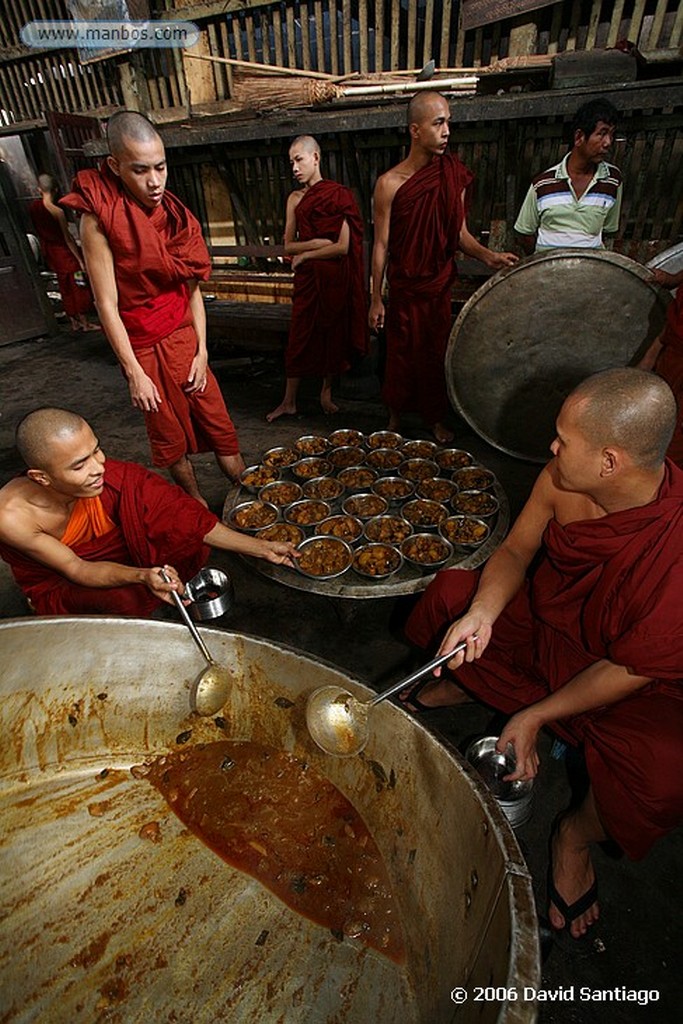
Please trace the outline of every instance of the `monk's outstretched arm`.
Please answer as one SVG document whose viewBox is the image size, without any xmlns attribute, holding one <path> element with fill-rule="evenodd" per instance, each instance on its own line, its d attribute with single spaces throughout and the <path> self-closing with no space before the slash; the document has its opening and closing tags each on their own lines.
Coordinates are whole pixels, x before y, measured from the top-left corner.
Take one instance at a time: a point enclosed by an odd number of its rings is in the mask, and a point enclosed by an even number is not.
<svg viewBox="0 0 683 1024">
<path fill-rule="evenodd" d="M 497 252 L 487 248 L 477 241 L 468 229 L 466 218 L 463 214 L 462 224 L 459 236 L 459 246 L 463 253 L 482 262 L 492 270 L 498 270 L 513 265 L 519 261 L 519 257 L 511 252 Z M 465 190 L 461 195 L 461 203 L 465 209 Z"/>
<path fill-rule="evenodd" d="M 286 542 L 271 542 L 239 533 L 221 523 L 217 523 L 204 537 L 204 542 L 210 546 L 220 549 L 260 558 L 273 563 L 294 566 L 298 556 L 293 545 Z"/>
<path fill-rule="evenodd" d="M 529 565 L 541 545 L 544 530 L 554 511 L 554 486 L 549 468 L 545 467 L 539 475 L 530 496 L 507 537 L 487 562 L 482 572 L 477 590 L 467 612 L 450 627 L 441 644 L 438 654 L 445 653 L 462 641 L 467 641 L 467 648 L 458 654 L 448 664 L 449 669 L 455 670 L 465 661 L 471 662 L 481 656 L 489 642 L 495 621 L 523 585 Z M 434 675 L 441 675 L 439 668 Z"/>
<path fill-rule="evenodd" d="M 509 742 L 514 746 L 517 765 L 511 779 L 533 778 L 537 772 L 539 761 L 536 748 L 537 735 L 542 726 L 600 707 L 613 704 L 636 692 L 650 682 L 652 678 L 635 674 L 627 667 L 602 659 L 576 675 L 566 684 L 542 700 L 515 714 L 506 725 L 499 739 L 498 748 L 502 751 Z"/>
<path fill-rule="evenodd" d="M 26 556 L 54 571 L 76 585 L 98 589 L 104 589 L 137 584 L 145 585 L 159 598 L 171 603 L 171 590 L 183 591 L 183 586 L 174 567 L 164 566 L 171 580 L 170 584 L 164 583 L 159 574 L 159 566 L 149 567 L 129 566 L 109 561 L 90 561 L 82 559 L 70 548 L 54 537 L 38 529 L 29 514 L 21 511 L 5 509 L 0 512 L 0 539 Z"/>
<path fill-rule="evenodd" d="M 95 216 L 85 212 L 81 217 L 80 233 L 86 265 L 101 325 L 128 381 L 132 404 L 143 411 L 157 411 L 162 400 L 155 384 L 145 373 L 136 358 L 118 309 L 118 292 L 115 275 L 113 255 L 108 241 Z"/>
</svg>

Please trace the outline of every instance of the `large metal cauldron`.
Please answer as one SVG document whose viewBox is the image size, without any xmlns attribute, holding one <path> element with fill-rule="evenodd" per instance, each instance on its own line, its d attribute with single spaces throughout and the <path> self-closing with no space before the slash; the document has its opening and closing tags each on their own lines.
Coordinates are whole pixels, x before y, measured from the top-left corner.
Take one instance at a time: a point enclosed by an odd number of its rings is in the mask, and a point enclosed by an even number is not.
<svg viewBox="0 0 683 1024">
<path fill-rule="evenodd" d="M 205 629 L 211 651 L 232 669 L 235 689 L 224 712 L 226 731 L 189 713 L 188 689 L 201 664 L 182 625 L 103 618 L 8 620 L 0 625 L 0 985 L 3 1021 L 98 1021 L 147 1024 L 151 1021 L 200 1022 L 372 1022 L 533 1021 L 533 1004 L 501 1001 L 504 988 L 540 985 L 537 929 L 530 878 L 514 838 L 499 808 L 467 766 L 397 707 L 384 704 L 374 709 L 371 741 L 363 756 L 346 760 L 326 758 L 310 742 L 303 723 L 305 695 L 316 686 L 335 683 L 367 698 L 369 691 L 332 668 L 268 642 Z M 130 775 L 129 768 L 151 754 L 175 748 L 177 734 L 192 729 L 191 742 L 221 738 L 253 738 L 295 752 L 327 775 L 355 803 L 378 843 L 391 873 L 405 931 L 409 959 L 403 969 L 374 952 L 335 939 L 330 933 L 293 913 L 248 876 L 232 869 L 184 829 L 155 789 Z M 155 845 L 137 834 L 150 820 L 160 823 L 162 841 Z M 472 1002 L 476 985 L 499 989 L 499 1001 Z M 470 1001 L 457 1007 L 449 995 L 457 985 L 468 988 Z"/>
</svg>

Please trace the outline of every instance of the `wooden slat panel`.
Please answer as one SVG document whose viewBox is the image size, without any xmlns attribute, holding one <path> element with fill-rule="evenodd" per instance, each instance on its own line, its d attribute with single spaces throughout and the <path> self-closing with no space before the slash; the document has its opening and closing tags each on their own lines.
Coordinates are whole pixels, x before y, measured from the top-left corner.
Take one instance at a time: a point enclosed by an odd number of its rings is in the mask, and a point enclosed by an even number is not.
<svg viewBox="0 0 683 1024">
<path fill-rule="evenodd" d="M 344 74 L 350 74 L 353 70 L 352 45 L 352 27 L 351 6 L 348 0 L 343 6 L 343 26 L 342 30 L 343 34 Z"/>
<path fill-rule="evenodd" d="M 658 0 L 656 9 L 651 26 L 648 40 L 643 42 L 643 48 L 650 50 L 659 48 L 661 35 L 668 4 L 668 0 Z"/>
<path fill-rule="evenodd" d="M 375 46 L 375 70 L 379 72 L 384 70 L 384 0 L 375 0 L 374 5 Z M 431 8 L 431 4 L 427 5 Z"/>
<path fill-rule="evenodd" d="M 293 5 L 288 4 L 286 8 L 287 49 L 287 61 L 286 66 L 293 68 L 297 66 L 296 37 L 295 33 L 294 10 Z"/>
<path fill-rule="evenodd" d="M 315 31 L 317 58 L 316 69 L 322 72 L 326 70 L 325 65 L 323 26 L 323 16 L 321 0 L 315 0 L 314 6 Z"/>
<path fill-rule="evenodd" d="M 595 48 L 602 5 L 601 0 L 593 0 L 593 2 L 589 17 L 587 34 L 586 38 L 585 49 L 589 50 Z"/>
<path fill-rule="evenodd" d="M 400 66 L 399 39 L 400 19 L 400 0 L 391 0 L 391 20 L 390 53 L 390 70 L 397 70 Z"/>
<path fill-rule="evenodd" d="M 274 35 L 275 53 L 275 61 L 278 65 L 283 66 L 284 62 L 283 33 L 281 9 L 277 6 L 273 11 L 272 22 Z"/>
<path fill-rule="evenodd" d="M 646 0 L 635 0 L 634 7 L 630 23 L 628 37 L 630 41 L 640 47 L 640 35 L 646 2 Z"/>
<path fill-rule="evenodd" d="M 406 68 L 416 67 L 418 63 L 416 41 L 417 43 L 417 0 L 408 0 L 408 15 L 407 30 L 406 53 Z"/>
<path fill-rule="evenodd" d="M 680 47 L 683 39 L 683 3 L 679 3 L 669 44 L 672 47 Z"/>
<path fill-rule="evenodd" d="M 328 6 L 329 12 L 330 55 L 331 64 L 330 69 L 332 74 L 337 75 L 340 73 L 340 68 L 338 38 L 338 21 L 337 0 L 329 0 Z"/>
<path fill-rule="evenodd" d="M 244 59 L 244 54 L 242 40 L 242 21 L 239 17 L 230 19 L 230 21 L 232 28 L 232 34 L 235 50 L 235 57 L 240 60 Z"/>
<path fill-rule="evenodd" d="M 621 37 L 621 25 L 623 14 L 625 0 L 616 0 L 613 10 L 606 45 L 612 48 Z"/>
<path fill-rule="evenodd" d="M 421 59 L 417 65 L 425 66 L 435 55 L 432 51 L 433 45 L 434 9 L 434 5 L 427 0 L 425 4 L 425 21 L 424 36 Z"/>
<path fill-rule="evenodd" d="M 247 46 L 248 56 L 248 60 L 253 61 L 257 61 L 258 57 L 255 46 L 254 15 L 252 12 L 247 12 L 244 17 L 244 24 L 246 31 Z"/>
<path fill-rule="evenodd" d="M 220 55 L 226 57 L 230 57 L 229 23 L 226 19 L 221 19 L 220 24 Z M 226 98 L 232 96 L 233 80 L 231 65 L 223 65 L 225 72 L 225 84 L 226 90 L 224 94 Z"/>
<path fill-rule="evenodd" d="M 303 0 L 300 5 L 300 17 L 302 37 L 302 48 L 303 70 L 312 70 L 311 59 L 310 34 L 310 24 L 309 3 L 312 0 Z"/>
<path fill-rule="evenodd" d="M 227 80 L 225 74 L 225 68 L 228 66 L 215 63 L 209 64 L 212 71 L 215 100 L 226 98 L 228 94 L 227 87 Z M 206 26 L 206 31 L 208 39 L 209 51 L 210 55 L 220 55 L 221 50 L 216 23 L 209 22 Z M 163 97 L 163 90 L 159 82 L 160 89 L 160 93 Z"/>
<path fill-rule="evenodd" d="M 465 32 L 460 28 L 455 28 L 451 32 L 452 18 L 452 5 L 451 0 L 443 0 L 442 5 L 442 16 L 441 49 L 439 57 L 439 63 L 441 67 L 448 67 L 450 63 L 449 44 L 452 37 L 456 37 L 456 64 L 460 66 L 464 50 Z M 458 12 L 458 26 L 460 26 L 460 12 Z"/>
<path fill-rule="evenodd" d="M 360 63 L 359 70 L 363 73 L 367 73 L 369 69 L 368 53 L 369 49 L 368 28 L 367 3 L 359 0 L 358 8 L 359 10 L 359 21 Z"/>
</svg>

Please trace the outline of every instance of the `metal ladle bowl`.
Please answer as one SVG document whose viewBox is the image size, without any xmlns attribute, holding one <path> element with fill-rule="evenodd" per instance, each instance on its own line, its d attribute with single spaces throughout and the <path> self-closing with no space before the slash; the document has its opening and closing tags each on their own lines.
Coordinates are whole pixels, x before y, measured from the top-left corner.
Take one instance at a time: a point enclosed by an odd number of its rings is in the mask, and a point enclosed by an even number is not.
<svg viewBox="0 0 683 1024">
<path fill-rule="evenodd" d="M 198 675 L 192 685 L 190 693 L 191 708 L 201 716 L 210 716 L 217 713 L 226 703 L 230 691 L 232 680 L 229 671 L 213 659 L 178 593 L 174 589 L 171 593 L 176 606 L 191 634 L 195 643 L 208 664 Z M 164 582 L 171 583 L 170 579 L 163 569 L 159 571 Z"/>
<path fill-rule="evenodd" d="M 354 756 L 363 750 L 369 740 L 369 712 L 376 705 L 404 689 L 408 688 L 450 660 L 467 646 L 464 640 L 450 651 L 439 656 L 412 674 L 386 689 L 369 701 L 360 701 L 345 689 L 331 685 L 321 687 L 311 692 L 307 701 L 305 718 L 308 730 L 313 740 L 325 753 L 340 757 Z"/>
</svg>

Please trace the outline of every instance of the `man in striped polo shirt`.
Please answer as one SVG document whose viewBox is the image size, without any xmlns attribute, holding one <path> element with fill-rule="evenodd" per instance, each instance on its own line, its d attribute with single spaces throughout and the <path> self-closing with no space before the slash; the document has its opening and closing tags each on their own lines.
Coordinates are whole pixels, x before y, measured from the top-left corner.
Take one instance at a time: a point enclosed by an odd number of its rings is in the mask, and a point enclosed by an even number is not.
<svg viewBox="0 0 683 1024">
<path fill-rule="evenodd" d="M 514 226 L 527 253 L 555 248 L 604 248 L 603 235 L 616 233 L 618 229 L 622 195 L 622 178 L 619 169 L 606 161 L 613 144 L 618 112 L 607 100 L 595 99 L 585 104 L 577 111 L 571 127 L 573 147 L 560 163 L 544 171 L 533 179 Z"/>
</svg>

